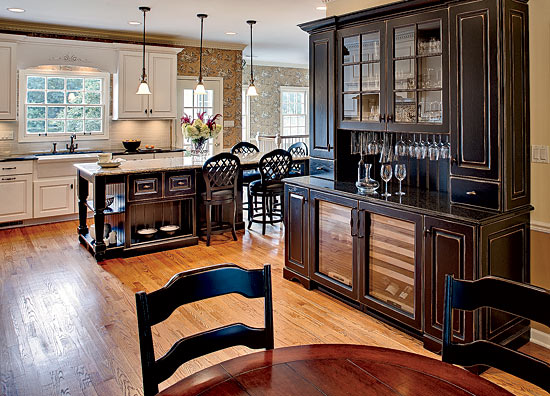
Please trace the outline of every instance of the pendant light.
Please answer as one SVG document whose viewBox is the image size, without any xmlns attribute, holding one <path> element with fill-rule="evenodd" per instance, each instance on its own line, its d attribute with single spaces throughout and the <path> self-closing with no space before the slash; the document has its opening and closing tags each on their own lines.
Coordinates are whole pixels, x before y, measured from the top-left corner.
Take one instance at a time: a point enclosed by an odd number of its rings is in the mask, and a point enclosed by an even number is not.
<svg viewBox="0 0 550 396">
<path fill-rule="evenodd" d="M 258 96 L 258 93 L 256 88 L 254 84 L 253 65 L 253 47 L 252 32 L 253 26 L 257 22 L 253 20 L 248 20 L 246 23 L 250 25 L 250 48 L 251 70 L 251 74 L 250 83 L 247 92 L 247 96 Z"/>
<path fill-rule="evenodd" d="M 197 85 L 195 88 L 195 93 L 199 95 L 206 95 L 206 91 L 202 80 L 202 62 L 203 40 L 203 25 L 204 19 L 208 17 L 207 16 L 206 14 L 197 14 L 197 17 L 200 18 L 201 22 L 201 26 L 200 47 L 200 57 L 199 76 Z"/>
<path fill-rule="evenodd" d="M 143 12 L 143 63 L 141 81 L 137 91 L 137 95 L 150 95 L 151 93 L 147 82 L 147 78 L 145 66 L 145 48 L 146 44 L 145 39 L 145 23 L 146 13 L 151 9 L 148 7 L 141 6 L 143 7 L 139 7 L 139 10 Z"/>
</svg>

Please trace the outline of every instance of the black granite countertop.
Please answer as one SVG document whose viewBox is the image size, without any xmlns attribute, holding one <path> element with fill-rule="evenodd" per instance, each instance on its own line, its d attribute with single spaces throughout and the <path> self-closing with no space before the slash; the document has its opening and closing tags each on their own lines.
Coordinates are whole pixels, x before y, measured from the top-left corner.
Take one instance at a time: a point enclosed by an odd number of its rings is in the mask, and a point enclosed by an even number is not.
<svg viewBox="0 0 550 396">
<path fill-rule="evenodd" d="M 367 195 L 359 194 L 354 183 L 333 181 L 323 179 L 316 177 L 305 176 L 285 179 L 285 183 L 309 188 L 335 194 L 346 197 L 373 203 L 385 206 L 432 216 L 445 217 L 475 224 L 485 224 L 510 215 L 515 212 L 500 213 L 496 211 L 471 208 L 451 203 L 449 194 L 419 189 L 415 187 L 411 187 L 403 186 L 404 196 L 393 195 L 387 198 L 380 195 Z M 397 186 L 391 185 L 390 192 L 396 190 Z M 384 186 L 381 185 L 379 190 L 383 191 Z M 524 208 L 518 211 L 525 211 L 530 209 Z"/>
<path fill-rule="evenodd" d="M 156 148 L 154 149 L 138 149 L 138 151 L 130 152 L 123 149 L 96 150 L 88 149 L 77 150 L 74 154 L 79 154 L 102 153 L 110 152 L 114 155 L 142 154 L 155 153 L 178 152 L 184 151 L 184 149 L 178 148 Z M 0 153 L 0 162 L 13 161 L 19 161 L 36 160 L 38 157 L 46 155 L 52 155 L 52 152 L 41 152 L 19 153 Z M 71 153 L 64 151 L 63 152 L 59 152 L 55 155 L 71 154 Z"/>
</svg>

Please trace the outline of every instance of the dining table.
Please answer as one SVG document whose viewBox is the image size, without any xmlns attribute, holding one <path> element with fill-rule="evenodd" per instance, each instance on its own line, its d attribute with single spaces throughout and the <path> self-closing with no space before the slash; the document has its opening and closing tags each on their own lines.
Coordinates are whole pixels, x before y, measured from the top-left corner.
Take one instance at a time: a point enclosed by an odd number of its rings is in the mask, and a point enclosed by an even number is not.
<svg viewBox="0 0 550 396">
<path fill-rule="evenodd" d="M 404 351 L 373 346 L 338 344 L 322 344 L 287 347 L 257 352 L 231 359 L 202 370 L 183 379 L 160 392 L 160 396 L 184 396 L 199 395 L 203 396 L 272 395 L 298 396 L 321 395 L 329 396 L 350 395 L 402 395 L 443 396 L 447 395 L 508 396 L 513 395 L 499 386 L 460 367 L 421 355 Z"/>
</svg>

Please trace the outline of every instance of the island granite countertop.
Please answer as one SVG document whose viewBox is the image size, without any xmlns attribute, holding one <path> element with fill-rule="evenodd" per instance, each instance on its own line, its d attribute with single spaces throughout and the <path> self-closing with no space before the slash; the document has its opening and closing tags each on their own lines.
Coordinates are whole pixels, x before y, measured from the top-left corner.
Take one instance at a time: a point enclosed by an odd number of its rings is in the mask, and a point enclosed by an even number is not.
<svg viewBox="0 0 550 396">
<path fill-rule="evenodd" d="M 451 203 L 449 194 L 435 191 L 431 191 L 403 185 L 403 191 L 407 194 L 402 196 L 394 195 L 386 198 L 379 195 L 366 195 L 358 193 L 355 183 L 349 182 L 332 181 L 312 176 L 304 176 L 284 179 L 285 183 L 329 193 L 397 209 L 405 210 L 425 215 L 441 216 L 462 221 L 473 224 L 485 224 L 510 216 L 517 215 L 518 212 L 524 212 L 532 210 L 532 206 L 504 213 L 498 211 L 479 209 Z"/>
</svg>

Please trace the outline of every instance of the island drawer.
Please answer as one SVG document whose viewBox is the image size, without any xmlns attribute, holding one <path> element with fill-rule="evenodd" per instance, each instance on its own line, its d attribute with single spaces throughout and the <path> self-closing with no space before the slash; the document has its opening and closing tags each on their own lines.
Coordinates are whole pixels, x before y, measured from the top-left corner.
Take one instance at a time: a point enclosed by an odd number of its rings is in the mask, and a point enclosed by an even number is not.
<svg viewBox="0 0 550 396">
<path fill-rule="evenodd" d="M 315 158 L 310 158 L 310 175 L 331 180 L 335 179 L 334 178 L 334 161 L 330 160 L 321 159 Z"/>
<path fill-rule="evenodd" d="M 164 179 L 164 195 L 167 197 L 179 196 L 193 194 L 195 193 L 195 171 L 185 171 L 183 172 L 179 171 L 177 172 L 166 172 Z"/>
<path fill-rule="evenodd" d="M 162 174 L 152 173 L 153 174 L 142 175 L 144 174 L 136 175 L 129 175 L 128 186 L 129 184 L 129 201 L 137 201 L 154 199 L 162 197 Z"/>
</svg>

